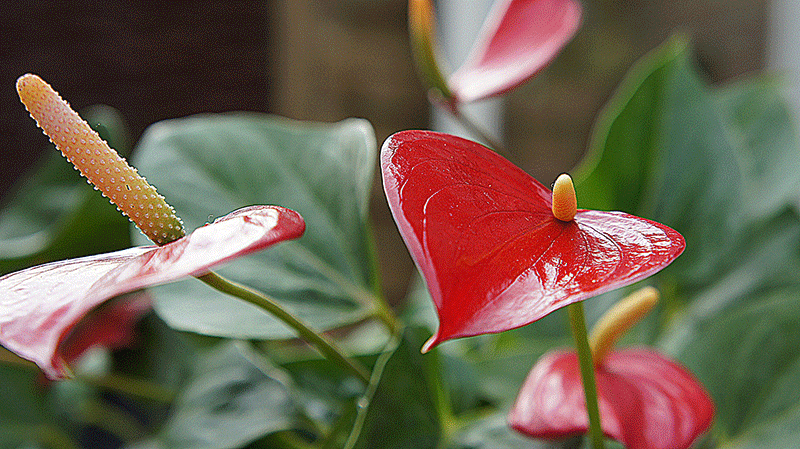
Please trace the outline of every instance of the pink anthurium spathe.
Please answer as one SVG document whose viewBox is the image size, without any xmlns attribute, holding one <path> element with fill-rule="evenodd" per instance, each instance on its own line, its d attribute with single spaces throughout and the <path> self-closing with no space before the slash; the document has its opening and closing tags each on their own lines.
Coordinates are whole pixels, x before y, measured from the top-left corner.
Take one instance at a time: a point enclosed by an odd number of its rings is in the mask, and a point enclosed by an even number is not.
<svg viewBox="0 0 800 449">
<path fill-rule="evenodd" d="M 430 0 L 410 0 L 409 16 L 412 44 L 418 65 L 432 87 L 438 88 L 447 99 L 459 103 L 470 102 L 501 94 L 521 84 L 544 68 L 572 38 L 580 27 L 582 12 L 580 2 L 576 0 L 499 0 L 495 2 L 464 64 L 444 81 L 435 60 L 433 15 Z"/>
<path fill-rule="evenodd" d="M 595 372 L 602 430 L 606 436 L 621 442 L 629 449 L 689 449 L 698 437 L 709 429 L 713 420 L 714 406 L 703 386 L 684 367 L 653 350 L 646 348 L 629 348 L 610 352 L 601 363 L 595 367 Z M 574 351 L 555 351 L 547 354 L 540 359 L 529 373 L 509 414 L 509 424 L 517 431 L 536 438 L 559 439 L 586 433 L 589 426 L 578 358 Z"/>
<path fill-rule="evenodd" d="M 277 206 L 250 206 L 230 213 L 180 239 L 161 246 L 143 246 L 110 253 L 54 262 L 26 269 L 0 277 L 0 344 L 24 358 L 34 361 L 50 378 L 57 379 L 69 375 L 65 360 L 69 357 L 62 344 L 76 324 L 95 307 L 114 297 L 140 289 L 170 282 L 186 277 L 202 275 L 213 267 L 230 260 L 265 248 L 282 241 L 300 237 L 305 229 L 305 223 L 297 212 Z"/>
<path fill-rule="evenodd" d="M 305 229 L 305 222 L 297 212 L 277 206 L 250 206 L 235 211 L 186 235 L 182 222 L 173 209 L 155 189 L 90 127 L 49 84 L 35 74 L 25 74 L 17 80 L 17 92 L 31 115 L 58 149 L 89 181 L 158 246 L 137 247 L 111 253 L 55 262 L 30 268 L 0 277 L 0 345 L 38 364 L 48 377 L 56 379 L 68 375 L 67 362 L 78 355 L 67 338 L 79 321 L 96 307 L 112 298 L 144 288 L 174 281 L 184 277 L 208 274 L 211 268 L 227 261 L 265 248 L 282 241 L 300 237 Z"/>
<path fill-rule="evenodd" d="M 665 267 L 683 251 L 685 243 L 681 235 L 667 226 L 620 212 L 577 210 L 573 219 L 565 221 L 554 217 L 550 190 L 517 167 L 480 144 L 454 136 L 427 131 L 403 131 L 392 136 L 382 145 L 381 164 L 385 194 L 401 234 L 426 282 L 439 316 L 439 328 L 422 350 L 427 350 L 441 342 L 453 338 L 500 332 L 528 324 L 562 307 L 645 278 Z"/>
</svg>

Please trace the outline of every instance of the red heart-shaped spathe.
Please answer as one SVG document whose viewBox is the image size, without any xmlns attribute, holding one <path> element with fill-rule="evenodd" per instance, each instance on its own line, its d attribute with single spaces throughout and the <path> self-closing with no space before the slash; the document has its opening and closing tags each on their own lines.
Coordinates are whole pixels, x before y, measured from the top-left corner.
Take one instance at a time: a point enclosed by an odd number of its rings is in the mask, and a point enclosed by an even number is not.
<svg viewBox="0 0 800 449">
<path fill-rule="evenodd" d="M 166 245 L 137 247 L 115 252 L 55 262 L 30 268 L 0 277 L 0 344 L 24 358 L 35 361 L 50 378 L 60 378 L 66 376 L 65 355 L 61 351 L 61 344 L 77 322 L 95 307 L 113 297 L 140 289 L 177 280 L 184 277 L 204 274 L 212 267 L 283 241 L 300 237 L 305 229 L 305 223 L 299 213 L 277 206 L 250 206 L 233 212 L 199 228 L 189 235 Z"/>
<path fill-rule="evenodd" d="M 599 367 L 595 369 L 602 428 L 605 435 L 623 443 L 630 449 L 686 449 L 711 426 L 714 414 L 714 406 L 710 397 L 701 384 L 683 367 L 652 350 L 645 348 L 612 351 Z M 561 351 L 547 354 L 540 359 L 527 377 L 509 414 L 509 424 L 516 430 L 533 437 L 547 439 L 559 439 L 588 432 L 588 420 L 578 360 L 574 351 Z"/>
<path fill-rule="evenodd" d="M 424 349 L 453 338 L 505 331 L 530 323 L 561 307 L 642 279 L 665 267 L 683 251 L 685 244 L 680 234 L 664 225 L 623 213 L 579 210 L 573 222 L 561 222 L 551 212 L 551 192 L 528 174 L 480 144 L 450 135 L 426 131 L 404 131 L 391 136 L 382 146 L 381 161 L 385 192 L 397 225 L 417 265 L 426 281 L 439 316 L 439 328 Z"/>
<path fill-rule="evenodd" d="M 504 93 L 527 80 L 547 65 L 570 40 L 580 27 L 582 11 L 580 3 L 575 0 L 498 0 L 493 7 L 466 61 L 449 79 L 446 83 L 458 102 L 469 102 Z"/>
</svg>

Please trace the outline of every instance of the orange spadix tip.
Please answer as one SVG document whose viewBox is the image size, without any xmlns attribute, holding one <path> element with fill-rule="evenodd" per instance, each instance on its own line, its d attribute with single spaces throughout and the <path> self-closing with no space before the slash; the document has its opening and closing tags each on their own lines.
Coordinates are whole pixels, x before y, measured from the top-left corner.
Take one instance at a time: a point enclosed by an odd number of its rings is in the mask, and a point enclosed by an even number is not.
<svg viewBox="0 0 800 449">
<path fill-rule="evenodd" d="M 572 179 L 568 174 L 561 174 L 556 180 L 553 186 L 552 199 L 552 211 L 556 219 L 563 221 L 570 221 L 574 219 L 577 211 L 577 200 Z"/>
</svg>

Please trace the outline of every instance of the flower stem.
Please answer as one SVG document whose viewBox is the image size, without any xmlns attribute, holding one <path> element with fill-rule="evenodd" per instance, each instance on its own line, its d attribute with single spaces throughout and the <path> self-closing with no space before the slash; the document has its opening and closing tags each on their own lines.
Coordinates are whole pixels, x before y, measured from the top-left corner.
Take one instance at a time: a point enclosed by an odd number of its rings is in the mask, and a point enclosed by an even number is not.
<svg viewBox="0 0 800 449">
<path fill-rule="evenodd" d="M 113 373 L 109 373 L 100 376 L 84 375 L 75 375 L 74 380 L 95 387 L 138 398 L 167 404 L 173 401 L 176 393 L 168 388 L 144 379 L 129 377 Z M 34 363 L 20 357 L 5 348 L 0 348 L 0 365 L 14 366 L 34 371 L 39 371 L 39 367 Z"/>
<path fill-rule="evenodd" d="M 451 113 L 459 122 L 463 126 L 471 133 L 475 135 L 478 139 L 482 141 L 496 152 L 502 154 L 507 155 L 508 151 L 502 143 L 493 137 L 464 113 L 458 105 L 454 105 L 451 109 Z"/>
<path fill-rule="evenodd" d="M 591 352 L 588 341 L 586 325 L 584 315 L 583 302 L 578 302 L 567 306 L 571 326 L 579 361 L 587 411 L 589 422 L 589 431 L 593 449 L 604 449 L 603 434 L 601 426 L 594 369 Z"/>
<path fill-rule="evenodd" d="M 343 351 L 336 346 L 334 342 L 322 334 L 315 331 L 302 321 L 286 310 L 271 298 L 262 293 L 245 286 L 226 279 L 212 272 L 197 277 L 197 278 L 212 287 L 222 292 L 241 299 L 266 311 L 274 316 L 296 331 L 300 337 L 316 348 L 323 356 L 350 371 L 365 384 L 369 383 L 370 371 L 364 366 L 358 362 L 345 356 Z"/>
<path fill-rule="evenodd" d="M 485 145 L 498 153 L 507 155 L 508 151 L 501 142 L 489 135 L 489 133 L 481 127 L 462 111 L 460 105 L 452 99 L 444 97 L 440 94 L 433 92 L 429 94 L 429 101 L 433 104 L 448 111 L 463 127 Z"/>
</svg>

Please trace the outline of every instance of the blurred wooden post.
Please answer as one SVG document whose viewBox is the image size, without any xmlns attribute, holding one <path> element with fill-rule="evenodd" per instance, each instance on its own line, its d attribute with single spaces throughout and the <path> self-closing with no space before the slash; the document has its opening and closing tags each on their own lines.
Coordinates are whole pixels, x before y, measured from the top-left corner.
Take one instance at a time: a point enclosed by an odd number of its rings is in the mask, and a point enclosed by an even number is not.
<svg viewBox="0 0 800 449">
<path fill-rule="evenodd" d="M 767 42 L 767 65 L 769 69 L 778 72 L 784 82 L 786 95 L 795 115 L 800 114 L 800 54 L 798 50 L 800 46 L 800 4 L 795 0 L 773 0 L 770 9 Z"/>
</svg>

